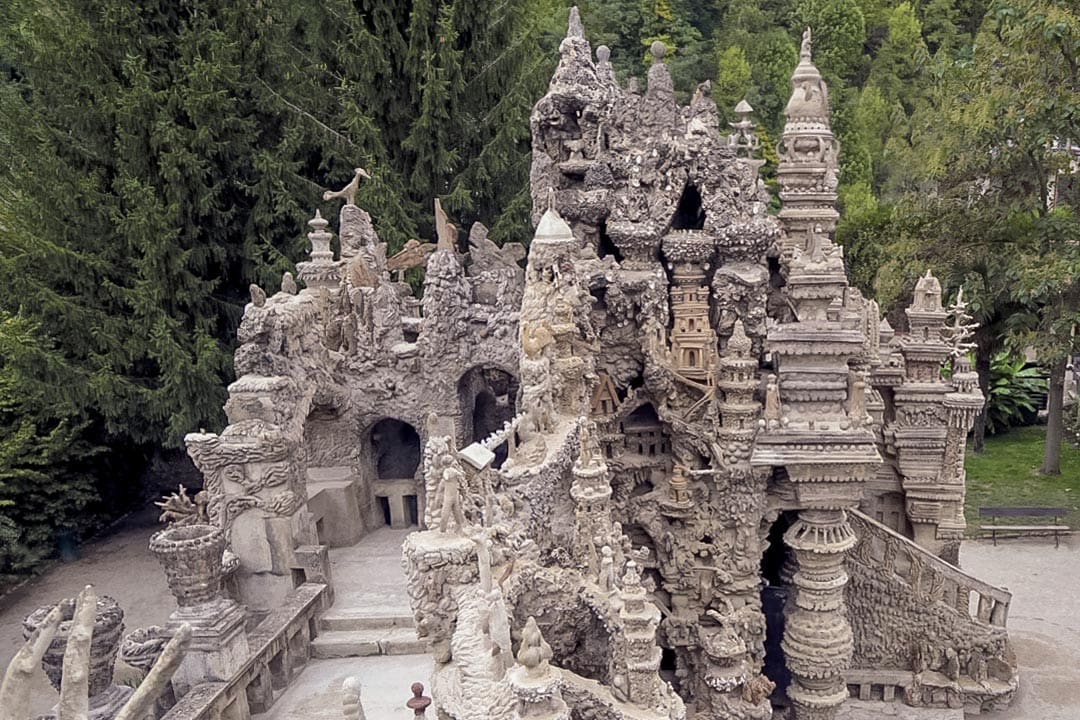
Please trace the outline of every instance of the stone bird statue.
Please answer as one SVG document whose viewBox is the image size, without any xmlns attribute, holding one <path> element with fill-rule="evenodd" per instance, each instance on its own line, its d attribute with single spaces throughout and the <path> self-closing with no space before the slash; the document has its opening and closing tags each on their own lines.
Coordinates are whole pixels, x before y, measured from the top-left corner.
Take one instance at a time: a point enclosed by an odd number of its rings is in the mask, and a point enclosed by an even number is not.
<svg viewBox="0 0 1080 720">
<path fill-rule="evenodd" d="M 359 186 L 361 178 L 370 179 L 370 175 L 361 167 L 354 168 L 354 176 L 350 182 L 340 190 L 336 191 L 325 191 L 323 195 L 323 200 L 326 201 L 339 198 L 344 199 L 347 205 L 355 205 L 355 196 Z"/>
<path fill-rule="evenodd" d="M 294 278 L 291 272 L 285 272 L 283 275 L 281 285 L 281 290 L 286 293 L 293 295 L 297 294 L 298 288 Z"/>
</svg>

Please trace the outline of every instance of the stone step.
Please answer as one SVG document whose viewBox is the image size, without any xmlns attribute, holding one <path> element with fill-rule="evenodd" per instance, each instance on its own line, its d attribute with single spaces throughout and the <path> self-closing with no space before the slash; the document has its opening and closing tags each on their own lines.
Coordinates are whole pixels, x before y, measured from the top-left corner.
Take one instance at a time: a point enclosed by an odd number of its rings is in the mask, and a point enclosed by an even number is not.
<svg viewBox="0 0 1080 720">
<path fill-rule="evenodd" d="M 387 629 L 375 629 L 323 632 L 313 639 L 310 646 L 312 657 L 321 659 L 370 656 L 377 655 L 427 654 L 427 643 L 416 638 L 415 631 L 411 628 L 389 628 Z"/>
<path fill-rule="evenodd" d="M 389 611 L 383 612 L 336 610 L 332 608 L 319 620 L 319 627 L 321 631 L 359 631 L 398 628 L 414 628 L 414 621 L 411 615 Z"/>
</svg>

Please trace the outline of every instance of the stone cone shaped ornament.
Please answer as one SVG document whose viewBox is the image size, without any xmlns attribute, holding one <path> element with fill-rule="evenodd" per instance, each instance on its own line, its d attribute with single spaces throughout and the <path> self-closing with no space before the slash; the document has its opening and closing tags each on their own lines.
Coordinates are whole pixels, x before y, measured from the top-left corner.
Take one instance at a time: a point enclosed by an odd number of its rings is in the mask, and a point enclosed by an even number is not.
<svg viewBox="0 0 1080 720">
<path fill-rule="evenodd" d="M 189 607 L 214 601 L 221 595 L 223 568 L 222 558 L 226 543 L 224 534 L 220 529 L 210 525 L 193 524 L 184 526 L 174 526 L 155 533 L 150 539 L 150 549 L 164 568 L 169 586 L 180 607 Z"/>
</svg>

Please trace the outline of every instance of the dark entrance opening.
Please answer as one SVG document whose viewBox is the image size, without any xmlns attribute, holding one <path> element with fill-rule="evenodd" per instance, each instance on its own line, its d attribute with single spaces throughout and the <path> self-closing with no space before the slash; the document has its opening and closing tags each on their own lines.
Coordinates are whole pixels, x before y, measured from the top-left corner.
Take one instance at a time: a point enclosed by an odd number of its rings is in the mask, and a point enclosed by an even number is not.
<svg viewBox="0 0 1080 720">
<path fill-rule="evenodd" d="M 692 183 L 688 183 L 683 192 L 676 210 L 672 223 L 672 229 L 700 229 L 704 228 L 705 214 L 702 204 L 702 199 L 699 191 Z"/>
<path fill-rule="evenodd" d="M 762 610 L 766 620 L 765 659 L 763 673 L 777 685 L 770 699 L 777 706 L 787 706 L 786 691 L 791 679 L 781 646 L 785 622 L 784 611 L 790 589 L 784 579 L 784 568 L 789 550 L 782 538 L 795 519 L 794 513 L 782 513 L 769 528 L 767 548 L 763 554 L 761 562 L 761 574 L 765 582 L 761 590 Z"/>
<path fill-rule="evenodd" d="M 413 425 L 394 419 L 383 419 L 372 428 L 371 436 L 377 479 L 413 479 L 419 466 L 421 454 L 420 438 Z"/>
<path fill-rule="evenodd" d="M 385 496 L 376 496 L 384 520 L 384 524 L 389 527 L 392 524 L 391 513 L 389 498 Z"/>
<path fill-rule="evenodd" d="M 622 253 L 607 234 L 605 221 L 601 221 L 599 228 L 599 236 L 597 252 L 600 259 L 611 255 L 617 263 L 621 263 L 623 259 Z"/>
<path fill-rule="evenodd" d="M 404 497 L 407 515 L 409 524 L 412 525 L 418 526 L 419 524 L 418 506 L 417 495 L 405 495 Z"/>
<path fill-rule="evenodd" d="M 673 684 L 676 682 L 676 674 L 678 666 L 677 654 L 675 650 L 671 648 L 661 648 L 662 652 L 659 673 L 661 678 Z"/>
</svg>

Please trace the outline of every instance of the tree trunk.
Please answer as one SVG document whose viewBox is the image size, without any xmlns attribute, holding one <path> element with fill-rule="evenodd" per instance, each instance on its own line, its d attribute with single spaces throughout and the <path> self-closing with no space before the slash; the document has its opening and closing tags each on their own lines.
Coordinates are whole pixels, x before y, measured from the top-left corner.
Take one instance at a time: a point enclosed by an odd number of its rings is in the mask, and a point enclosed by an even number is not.
<svg viewBox="0 0 1080 720">
<path fill-rule="evenodd" d="M 1048 387 L 1048 405 L 1046 442 L 1043 461 L 1040 472 L 1047 475 L 1060 475 L 1060 466 L 1061 444 L 1063 436 L 1063 427 L 1064 381 L 1067 359 L 1063 358 L 1053 364 L 1050 373 Z"/>
<path fill-rule="evenodd" d="M 981 342 L 976 346 L 975 359 L 975 369 L 977 373 L 979 386 L 986 401 L 982 409 L 976 418 L 972 432 L 972 452 L 978 454 L 983 452 L 990 398 L 990 374 L 992 350 L 987 344 Z"/>
</svg>

